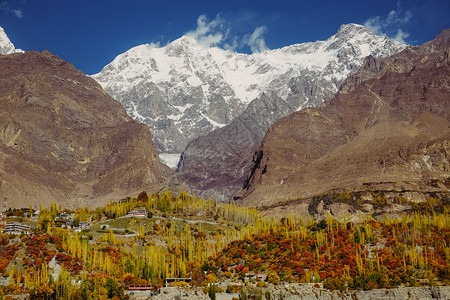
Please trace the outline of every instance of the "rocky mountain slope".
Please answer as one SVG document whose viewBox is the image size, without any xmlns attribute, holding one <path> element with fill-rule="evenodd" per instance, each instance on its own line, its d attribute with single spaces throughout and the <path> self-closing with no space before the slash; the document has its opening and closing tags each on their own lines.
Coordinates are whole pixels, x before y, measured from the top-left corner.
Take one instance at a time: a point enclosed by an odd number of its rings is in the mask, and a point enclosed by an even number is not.
<svg viewBox="0 0 450 300">
<path fill-rule="evenodd" d="M 337 96 L 326 107 L 319 109 L 310 108 L 302 110 L 282 119 L 270 128 L 254 158 L 253 169 L 241 194 L 245 205 L 267 206 L 277 202 L 308 197 L 329 191 L 362 191 L 367 190 L 449 192 L 450 167 L 449 163 L 450 119 L 449 94 L 450 70 L 449 66 L 450 30 L 446 30 L 432 41 L 418 47 L 409 47 L 400 53 L 384 59 L 368 58 L 360 71 L 345 82 Z"/>
<path fill-rule="evenodd" d="M 67 207 L 96 206 L 114 198 L 132 195 L 145 189 L 149 191 L 157 189 L 165 184 L 166 167 L 160 164 L 152 143 L 150 132 L 147 126 L 138 123 L 128 116 L 122 106 L 105 93 L 99 84 L 68 63 L 46 51 L 18 54 L 0 55 L 0 188 L 3 196 L 7 196 L 9 200 L 8 205 L 14 207 L 28 207 L 29 203 L 46 205 L 51 201 L 60 203 Z"/>
<path fill-rule="evenodd" d="M 294 107 L 273 93 L 271 94 L 264 94 L 251 102 L 243 114 L 234 119 L 231 124 L 215 130 L 190 142 L 182 154 L 178 169 L 180 177 L 189 184 L 194 193 L 200 196 L 209 197 L 223 201 L 227 201 L 240 191 L 251 168 L 253 154 L 260 144 L 263 137 L 269 127 L 277 120 L 295 111 Z"/>
<path fill-rule="evenodd" d="M 377 36 L 371 33 L 362 26 L 354 24 L 342 25 L 338 32 L 327 40 L 294 45 L 251 55 L 202 46 L 189 36 L 185 36 L 163 47 L 152 45 L 140 45 L 118 56 L 99 73 L 91 76 L 99 82 L 110 95 L 123 104 L 130 116 L 148 125 L 153 133 L 155 146 L 162 160 L 174 168 L 178 162 L 180 154 L 190 141 L 211 131 L 227 125 L 244 112 L 250 102 L 263 94 L 270 95 L 274 92 L 289 108 L 287 113 L 309 106 L 316 106 L 335 93 L 343 80 L 361 65 L 363 58 L 371 54 L 380 57 L 387 56 L 402 50 L 404 46 L 385 37 Z"/>
</svg>

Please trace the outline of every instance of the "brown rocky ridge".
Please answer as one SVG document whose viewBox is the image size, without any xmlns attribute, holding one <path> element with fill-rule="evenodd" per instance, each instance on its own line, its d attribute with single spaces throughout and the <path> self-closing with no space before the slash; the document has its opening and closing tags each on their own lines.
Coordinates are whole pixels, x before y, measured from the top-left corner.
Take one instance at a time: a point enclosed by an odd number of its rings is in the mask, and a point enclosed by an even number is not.
<svg viewBox="0 0 450 300">
<path fill-rule="evenodd" d="M 307 199 L 322 193 L 353 191 L 386 191 L 404 195 L 414 195 L 418 192 L 435 193 L 448 196 L 450 185 L 449 145 L 450 139 L 450 70 L 449 66 L 450 40 L 450 30 L 445 30 L 432 41 L 416 47 L 409 47 L 400 53 L 384 59 L 367 58 L 360 71 L 346 80 L 338 93 L 325 108 L 307 109 L 292 114 L 280 120 L 270 128 L 258 150 L 254 153 L 253 168 L 238 198 L 246 205 L 266 207 L 285 201 L 296 202 L 299 209 L 302 201 L 295 199 Z"/>
<path fill-rule="evenodd" d="M 264 94 L 252 101 L 244 112 L 228 125 L 213 131 L 190 142 L 181 156 L 177 171 L 183 180 L 188 183 L 194 193 L 198 196 L 215 199 L 225 202 L 231 198 L 241 189 L 251 167 L 253 153 L 257 150 L 268 128 L 277 120 L 288 114 L 295 111 L 295 107 L 278 97 L 274 92 L 269 95 Z"/>
<path fill-rule="evenodd" d="M 0 191 L 2 196 L 8 196 L 8 207 L 29 207 L 30 202 L 34 205 L 47 204 L 51 202 L 60 203 L 67 207 L 98 206 L 125 196 L 132 196 L 143 190 L 154 191 L 163 187 L 172 173 L 168 168 L 160 164 L 152 143 L 148 127 L 133 120 L 127 115 L 123 107 L 104 92 L 100 85 L 70 64 L 46 51 L 40 53 L 31 51 L 21 54 L 0 55 Z"/>
</svg>

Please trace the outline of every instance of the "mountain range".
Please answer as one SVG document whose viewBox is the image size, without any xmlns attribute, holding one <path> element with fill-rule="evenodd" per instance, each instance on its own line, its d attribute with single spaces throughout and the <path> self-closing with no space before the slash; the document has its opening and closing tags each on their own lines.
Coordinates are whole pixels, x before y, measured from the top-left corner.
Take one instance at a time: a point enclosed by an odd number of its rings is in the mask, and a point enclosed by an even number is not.
<svg viewBox="0 0 450 300">
<path fill-rule="evenodd" d="M 448 194 L 450 187 L 450 109 L 449 105 L 450 85 L 450 30 L 446 29 L 431 42 L 415 47 L 410 46 L 401 52 L 382 59 L 371 57 L 366 58 L 363 67 L 344 82 L 336 96 L 324 108 L 308 108 L 292 114 L 275 123 L 268 131 L 253 158 L 252 170 L 240 195 L 242 204 L 269 208 L 283 201 L 293 210 L 308 213 L 308 202 L 316 195 L 331 193 L 381 191 L 418 202 L 423 201 L 423 192 L 437 197 Z"/>
<path fill-rule="evenodd" d="M 287 108 L 282 115 L 307 107 L 320 105 L 335 93 L 344 79 L 361 66 L 363 58 L 369 55 L 380 57 L 388 56 L 406 47 L 383 36 L 375 35 L 362 26 L 354 24 L 342 25 L 338 32 L 327 40 L 293 45 L 278 49 L 251 54 L 244 54 L 202 45 L 190 36 L 184 36 L 163 47 L 151 44 L 138 46 L 118 56 L 99 73 L 92 76 L 110 95 L 121 103 L 133 118 L 148 125 L 152 132 L 156 148 L 163 162 L 175 169 L 181 154 L 189 142 L 214 130 L 228 125 L 245 111 L 251 102 L 264 94 L 275 94 L 285 102 Z"/>
<path fill-rule="evenodd" d="M 122 103 L 116 101 L 97 83 L 70 64 L 46 51 L 41 53 L 17 51 L 2 30 L 0 34 L 0 46 L 5 55 L 0 55 L 0 103 L 2 110 L 0 125 L 0 188 L 20 205 L 27 202 L 45 203 L 58 198 L 68 206 L 101 205 L 112 198 L 123 197 L 143 190 L 156 191 L 165 188 L 181 188 L 177 175 L 166 166 L 160 163 L 158 156 L 177 162 L 179 151 L 183 151 L 177 167 L 178 174 L 197 194 L 226 201 L 242 189 L 235 198 L 246 205 L 268 207 L 280 201 L 308 198 L 321 193 L 338 191 L 387 190 L 402 193 L 419 191 L 448 192 L 449 185 L 448 144 L 449 137 L 448 80 L 449 31 L 445 31 L 433 41 L 417 47 L 406 46 L 372 34 L 359 24 L 342 25 L 337 34 L 325 41 L 295 45 L 251 55 L 204 47 L 189 37 L 184 37 L 164 47 L 149 45 L 138 46 L 120 56 L 93 77 Z M 154 137 L 154 144 L 148 127 L 131 119 L 127 113 L 138 120 L 157 125 L 155 133 L 165 133 L 163 138 Z M 178 134 L 180 140 L 169 137 Z"/>
</svg>

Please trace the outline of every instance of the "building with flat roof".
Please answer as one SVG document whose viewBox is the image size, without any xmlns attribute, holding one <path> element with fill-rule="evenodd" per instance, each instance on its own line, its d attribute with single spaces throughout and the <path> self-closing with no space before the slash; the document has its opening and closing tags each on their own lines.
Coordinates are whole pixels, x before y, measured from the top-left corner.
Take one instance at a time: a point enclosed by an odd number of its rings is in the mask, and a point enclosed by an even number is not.
<svg viewBox="0 0 450 300">
<path fill-rule="evenodd" d="M 135 208 L 134 210 L 129 212 L 128 214 L 129 216 L 140 217 L 147 217 L 147 211 L 145 207 L 138 207 L 140 208 Z"/>
<path fill-rule="evenodd" d="M 28 225 L 22 223 L 16 222 L 11 222 L 7 224 L 6 224 L 4 228 L 2 230 L 3 233 L 14 234 L 21 234 L 22 232 L 26 234 L 30 234 L 31 232 L 31 227 Z"/>
</svg>

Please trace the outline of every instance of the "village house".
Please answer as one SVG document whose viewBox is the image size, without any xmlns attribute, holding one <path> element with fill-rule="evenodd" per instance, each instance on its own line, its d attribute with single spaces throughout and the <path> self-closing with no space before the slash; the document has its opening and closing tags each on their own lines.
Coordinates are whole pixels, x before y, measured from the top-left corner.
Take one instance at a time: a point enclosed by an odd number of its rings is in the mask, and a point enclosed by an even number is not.
<svg viewBox="0 0 450 300">
<path fill-rule="evenodd" d="M 7 224 L 6 224 L 4 228 L 2 230 L 3 233 L 14 234 L 21 234 L 22 232 L 26 234 L 30 234 L 31 233 L 31 229 L 30 226 L 22 223 L 16 222 L 11 222 Z"/>
<path fill-rule="evenodd" d="M 147 213 L 146 208 L 140 207 L 139 208 L 135 208 L 134 210 L 129 212 L 128 214 L 129 216 L 140 217 L 147 217 Z"/>
<path fill-rule="evenodd" d="M 35 209 L 31 209 L 31 213 L 30 211 L 30 208 L 22 208 L 21 210 L 23 211 L 24 215 L 29 216 L 27 217 L 31 217 L 35 215 L 37 211 Z"/>
<path fill-rule="evenodd" d="M 79 222 L 79 227 L 81 230 L 86 229 L 88 229 L 90 225 L 90 222 L 86 222 L 82 221 L 83 222 Z"/>
<path fill-rule="evenodd" d="M 259 281 L 266 281 L 267 279 L 267 274 L 263 273 L 259 273 L 261 274 L 256 274 L 256 280 Z"/>
</svg>

